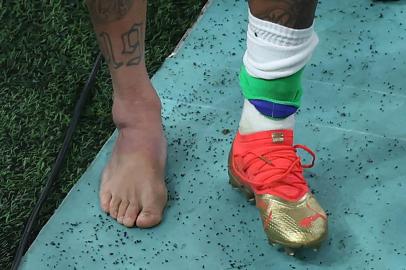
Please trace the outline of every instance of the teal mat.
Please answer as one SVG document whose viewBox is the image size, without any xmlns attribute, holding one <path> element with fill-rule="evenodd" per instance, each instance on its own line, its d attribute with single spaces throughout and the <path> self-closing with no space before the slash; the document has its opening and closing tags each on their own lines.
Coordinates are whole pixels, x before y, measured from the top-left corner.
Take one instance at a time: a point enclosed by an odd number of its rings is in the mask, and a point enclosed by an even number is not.
<svg viewBox="0 0 406 270">
<path fill-rule="evenodd" d="M 43 229 L 27 253 L 22 269 L 280 269 L 406 269 L 406 181 L 406 126 L 405 122 L 406 102 L 406 1 L 373 4 L 368 0 L 322 1 L 318 9 L 317 28 L 321 43 L 305 73 L 305 88 L 303 106 L 297 118 L 296 142 L 306 144 L 318 152 L 317 166 L 306 173 L 312 188 L 329 214 L 330 236 L 318 254 L 308 249 L 300 252 L 294 257 L 289 257 L 279 250 L 268 245 L 255 207 L 245 201 L 243 196 L 229 187 L 226 166 L 229 147 L 238 123 L 243 99 L 238 86 L 237 77 L 245 44 L 247 5 L 245 1 L 220 0 L 213 2 L 174 57 L 168 59 L 154 77 L 153 82 L 163 100 L 165 125 L 169 146 L 169 163 L 167 177 L 170 198 L 163 225 L 150 230 L 126 229 L 101 212 L 98 205 L 98 191 L 100 174 L 108 159 L 115 139 L 115 135 L 107 142 L 94 161 Z"/>
</svg>

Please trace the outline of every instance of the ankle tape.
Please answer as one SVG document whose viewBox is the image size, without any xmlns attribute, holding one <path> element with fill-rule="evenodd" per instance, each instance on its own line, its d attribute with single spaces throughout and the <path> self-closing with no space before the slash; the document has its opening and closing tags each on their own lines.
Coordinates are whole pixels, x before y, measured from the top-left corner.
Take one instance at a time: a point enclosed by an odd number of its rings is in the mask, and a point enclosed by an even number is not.
<svg viewBox="0 0 406 270">
<path fill-rule="evenodd" d="M 256 78 L 248 74 L 247 70 L 242 66 L 240 74 L 240 84 L 244 97 L 250 101 L 262 114 L 274 118 L 285 118 L 295 113 L 300 106 L 302 93 L 301 76 L 303 72 L 303 69 L 287 77 L 271 80 Z"/>
</svg>

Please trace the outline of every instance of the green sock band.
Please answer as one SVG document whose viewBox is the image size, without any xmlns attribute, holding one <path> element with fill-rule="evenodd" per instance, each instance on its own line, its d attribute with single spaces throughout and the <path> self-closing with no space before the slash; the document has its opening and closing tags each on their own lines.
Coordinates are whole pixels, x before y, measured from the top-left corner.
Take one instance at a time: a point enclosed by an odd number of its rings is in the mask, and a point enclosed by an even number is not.
<svg viewBox="0 0 406 270">
<path fill-rule="evenodd" d="M 304 68 L 293 74 L 287 77 L 271 80 L 267 80 L 253 77 L 249 75 L 244 66 L 242 66 L 239 78 L 243 94 L 246 99 L 256 99 L 268 101 L 284 105 L 289 105 L 294 106 L 299 108 L 301 100 L 302 93 L 301 76 L 303 72 Z"/>
</svg>

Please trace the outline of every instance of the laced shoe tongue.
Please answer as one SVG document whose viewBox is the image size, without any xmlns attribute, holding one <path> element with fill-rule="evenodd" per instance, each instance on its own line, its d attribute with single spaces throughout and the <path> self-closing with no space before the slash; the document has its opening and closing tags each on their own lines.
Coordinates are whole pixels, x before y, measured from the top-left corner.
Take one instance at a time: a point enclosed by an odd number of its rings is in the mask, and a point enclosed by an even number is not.
<svg viewBox="0 0 406 270">
<path fill-rule="evenodd" d="M 302 174 L 302 167 L 293 146 L 293 130 L 275 130 L 256 133 L 248 136 L 242 139 L 246 151 L 255 153 L 259 156 L 247 170 L 248 175 L 254 176 L 254 180 L 258 185 L 258 190 L 281 197 L 286 200 L 295 201 L 301 198 L 304 194 L 308 192 L 308 188 Z M 252 155 L 246 155 L 246 159 L 251 159 Z"/>
<path fill-rule="evenodd" d="M 276 195 L 288 200 L 299 200 L 308 190 L 307 185 L 302 175 L 303 171 L 295 151 L 292 149 L 277 151 L 273 152 L 264 156 L 269 160 L 271 164 L 265 164 L 260 161 L 257 162 L 263 166 L 255 178 L 264 182 L 264 185 L 259 188 L 267 193 Z"/>
</svg>

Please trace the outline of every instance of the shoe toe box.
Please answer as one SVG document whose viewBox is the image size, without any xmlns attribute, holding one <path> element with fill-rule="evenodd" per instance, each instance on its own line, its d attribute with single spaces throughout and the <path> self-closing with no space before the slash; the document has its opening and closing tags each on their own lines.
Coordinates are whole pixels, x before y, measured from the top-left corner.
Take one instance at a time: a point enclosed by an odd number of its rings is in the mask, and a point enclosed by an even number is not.
<svg viewBox="0 0 406 270">
<path fill-rule="evenodd" d="M 260 208 L 261 216 L 265 230 L 270 242 L 281 244 L 290 247 L 318 247 L 327 235 L 328 225 L 327 217 L 324 211 L 315 199 L 313 195 L 308 193 L 302 199 L 297 202 L 289 202 L 281 200 L 272 196 L 263 196 L 262 201 L 262 206 L 266 203 L 267 207 Z"/>
</svg>

